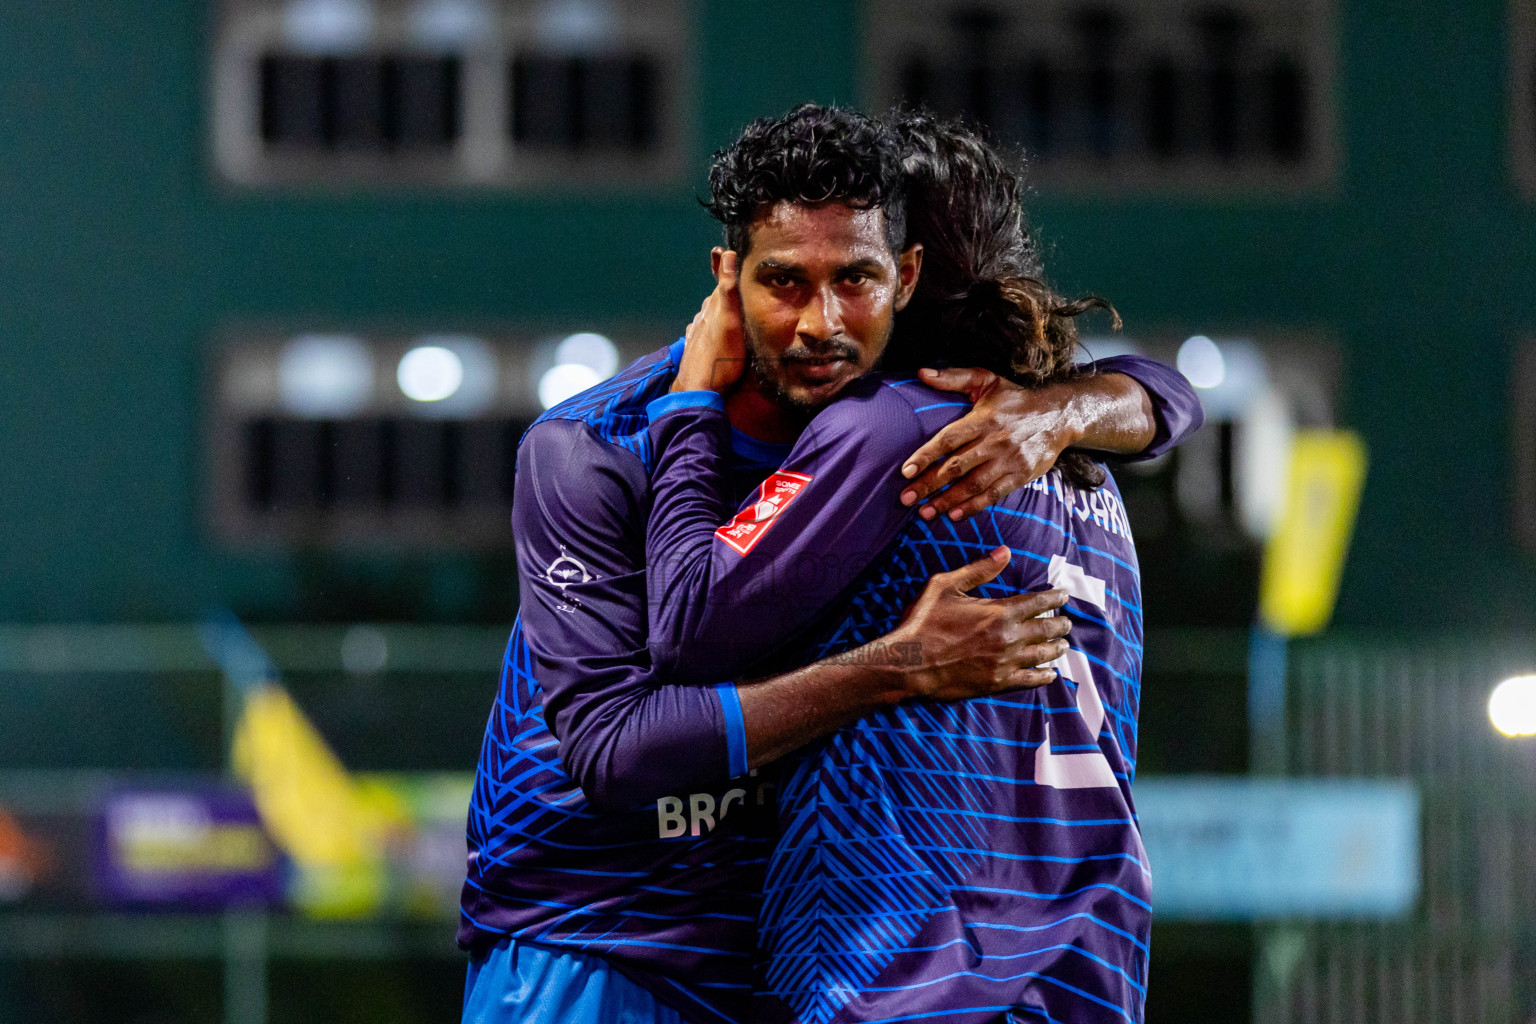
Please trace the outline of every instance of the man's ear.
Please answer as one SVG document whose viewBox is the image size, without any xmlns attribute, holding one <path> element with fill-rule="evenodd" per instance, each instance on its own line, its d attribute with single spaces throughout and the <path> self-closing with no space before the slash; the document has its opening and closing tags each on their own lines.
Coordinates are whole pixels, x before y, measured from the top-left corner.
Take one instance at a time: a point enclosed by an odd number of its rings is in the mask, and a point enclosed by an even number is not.
<svg viewBox="0 0 1536 1024">
<path fill-rule="evenodd" d="M 908 304 L 919 279 L 923 253 L 923 246 L 919 243 L 915 243 L 900 255 L 898 263 L 898 275 L 899 287 L 895 302 L 895 310 L 900 311 Z"/>
<path fill-rule="evenodd" d="M 725 249 L 719 245 L 711 249 L 711 272 L 713 277 L 718 280 L 720 274 L 721 262 Z"/>
</svg>

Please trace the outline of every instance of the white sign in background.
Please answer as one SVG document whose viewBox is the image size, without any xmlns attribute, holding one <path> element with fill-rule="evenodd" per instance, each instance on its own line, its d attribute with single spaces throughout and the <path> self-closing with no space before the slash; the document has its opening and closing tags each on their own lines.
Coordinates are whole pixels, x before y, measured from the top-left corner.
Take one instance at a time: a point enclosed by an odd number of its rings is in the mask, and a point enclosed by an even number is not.
<svg viewBox="0 0 1536 1024">
<path fill-rule="evenodd" d="M 1354 919 L 1399 917 L 1412 910 L 1420 891 L 1420 803 L 1411 783 L 1389 780 L 1299 780 L 1193 777 L 1189 778 L 1143 778 L 1134 785 L 1133 794 L 1153 875 L 1153 908 L 1158 919 L 1225 920 L 1296 918 Z"/>
</svg>

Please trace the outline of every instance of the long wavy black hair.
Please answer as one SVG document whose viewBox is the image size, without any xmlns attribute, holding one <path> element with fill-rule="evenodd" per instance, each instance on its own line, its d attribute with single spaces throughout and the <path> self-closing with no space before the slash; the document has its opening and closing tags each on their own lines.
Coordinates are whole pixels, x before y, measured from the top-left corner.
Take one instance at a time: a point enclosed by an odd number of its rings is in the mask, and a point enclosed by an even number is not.
<svg viewBox="0 0 1536 1024">
<path fill-rule="evenodd" d="M 1010 161 L 966 124 L 918 111 L 895 111 L 885 119 L 901 142 L 908 245 L 921 242 L 925 249 L 919 282 L 910 303 L 898 317 L 883 365 L 890 369 L 912 371 L 940 360 L 952 366 L 985 368 L 1026 387 L 1037 387 L 1078 377 L 1076 317 L 1092 309 L 1108 311 L 1118 330 L 1120 319 L 1107 301 L 1095 295 L 1068 301 L 1046 285 L 1040 253 L 1028 228 L 1023 206 L 1024 176 L 1022 160 Z M 1104 469 L 1083 452 L 1068 451 L 1057 464 L 1074 486 L 1097 487 L 1105 481 Z"/>
</svg>

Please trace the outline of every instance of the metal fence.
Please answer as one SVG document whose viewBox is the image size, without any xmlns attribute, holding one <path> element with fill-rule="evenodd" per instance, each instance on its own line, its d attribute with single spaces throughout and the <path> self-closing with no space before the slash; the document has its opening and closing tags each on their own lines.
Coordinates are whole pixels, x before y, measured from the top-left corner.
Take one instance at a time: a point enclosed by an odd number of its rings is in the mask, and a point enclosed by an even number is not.
<svg viewBox="0 0 1536 1024">
<path fill-rule="evenodd" d="M 1259 930 L 1256 954 L 1254 1021 L 1268 1024 L 1526 1024 L 1536 1008 L 1536 739 L 1509 739 L 1493 731 L 1487 715 L 1487 697 L 1498 680 L 1536 667 L 1536 639 L 1471 637 L 1454 643 L 1426 643 L 1395 637 L 1337 637 L 1296 645 L 1290 657 L 1282 744 L 1285 773 L 1301 777 L 1392 777 L 1413 779 L 1423 798 L 1422 897 L 1417 911 L 1405 921 L 1385 923 L 1294 923 L 1267 925 Z"/>
</svg>

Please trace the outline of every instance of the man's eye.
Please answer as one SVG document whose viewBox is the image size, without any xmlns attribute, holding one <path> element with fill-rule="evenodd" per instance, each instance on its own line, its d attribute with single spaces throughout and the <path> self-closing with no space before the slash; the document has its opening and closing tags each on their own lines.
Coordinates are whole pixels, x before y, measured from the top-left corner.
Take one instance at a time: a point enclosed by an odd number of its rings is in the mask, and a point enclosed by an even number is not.
<svg viewBox="0 0 1536 1024">
<path fill-rule="evenodd" d="M 794 279 L 788 275 L 784 274 L 775 274 L 770 276 L 769 283 L 772 287 L 779 288 L 788 288 L 794 285 Z"/>
<path fill-rule="evenodd" d="M 868 275 L 855 272 L 847 275 L 845 280 L 848 284 L 858 286 L 866 283 L 869 279 Z"/>
</svg>

